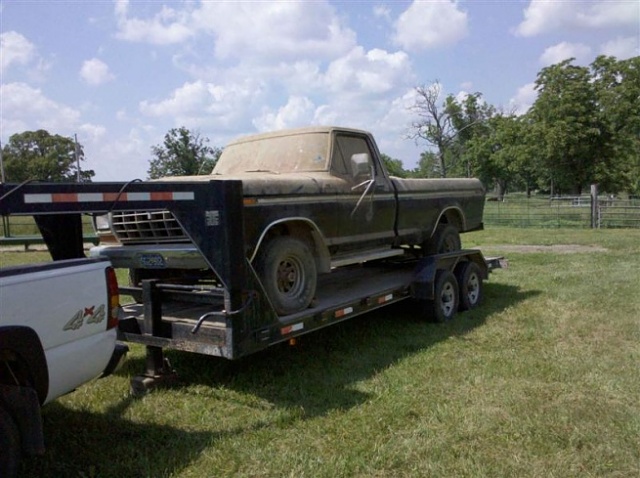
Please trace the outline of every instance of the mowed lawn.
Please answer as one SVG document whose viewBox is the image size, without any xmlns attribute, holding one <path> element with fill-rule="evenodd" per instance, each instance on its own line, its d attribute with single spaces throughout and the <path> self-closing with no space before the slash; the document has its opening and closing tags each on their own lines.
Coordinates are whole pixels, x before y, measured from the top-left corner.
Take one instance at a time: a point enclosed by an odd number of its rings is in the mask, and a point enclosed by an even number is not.
<svg viewBox="0 0 640 478">
<path fill-rule="evenodd" d="M 325 477 L 359 476 L 364 477 L 638 477 L 640 471 L 640 230 L 574 230 L 493 228 L 462 237 L 464 247 L 480 247 L 489 255 L 506 255 L 510 268 L 494 272 L 486 286 L 483 306 L 443 325 L 430 323 L 407 304 L 394 306 L 306 336 L 294 348 L 284 344 L 234 363 L 187 353 L 167 354 L 182 379 L 178 385 L 136 398 L 129 394 L 129 379 L 144 369 L 144 349 L 134 345 L 124 368 L 114 376 L 91 383 L 43 409 L 47 454 L 24 463 L 21 476 L 30 477 L 188 477 L 258 476 Z M 16 261 L 3 252 L 0 261 Z"/>
</svg>

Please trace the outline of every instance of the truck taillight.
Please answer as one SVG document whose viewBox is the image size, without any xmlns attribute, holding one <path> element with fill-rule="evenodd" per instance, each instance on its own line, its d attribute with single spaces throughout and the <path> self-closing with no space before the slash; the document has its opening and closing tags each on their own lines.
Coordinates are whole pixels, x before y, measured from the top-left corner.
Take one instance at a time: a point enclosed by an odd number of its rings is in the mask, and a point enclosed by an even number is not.
<svg viewBox="0 0 640 478">
<path fill-rule="evenodd" d="M 114 328 L 118 325 L 118 314 L 120 305 L 119 302 L 119 291 L 117 279 L 115 271 L 113 267 L 107 267 L 106 270 L 107 290 L 108 296 L 108 307 L 107 330 Z"/>
</svg>

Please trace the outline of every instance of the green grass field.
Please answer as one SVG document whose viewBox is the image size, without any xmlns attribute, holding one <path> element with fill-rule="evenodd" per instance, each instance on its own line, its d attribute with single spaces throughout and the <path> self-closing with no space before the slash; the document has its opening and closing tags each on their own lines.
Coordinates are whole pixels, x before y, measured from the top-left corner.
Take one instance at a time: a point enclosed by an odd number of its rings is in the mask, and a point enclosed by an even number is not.
<svg viewBox="0 0 640 478">
<path fill-rule="evenodd" d="M 502 254 L 508 257 L 510 268 L 494 272 L 486 285 L 484 305 L 445 324 L 430 324 L 406 305 L 394 306 L 306 336 L 296 347 L 281 345 L 234 363 L 188 353 L 168 353 L 182 383 L 170 389 L 158 389 L 139 399 L 129 395 L 129 379 L 144 369 L 144 350 L 134 345 L 124 368 L 114 376 L 91 383 L 43 409 L 47 454 L 24 463 L 21 476 L 30 477 L 206 477 L 213 476 L 328 477 L 638 477 L 640 471 L 640 230 L 536 229 L 494 228 L 462 237 L 464 247 L 480 247 L 489 255 Z M 26 259 L 31 253 L 1 253 L 2 263 Z"/>
</svg>

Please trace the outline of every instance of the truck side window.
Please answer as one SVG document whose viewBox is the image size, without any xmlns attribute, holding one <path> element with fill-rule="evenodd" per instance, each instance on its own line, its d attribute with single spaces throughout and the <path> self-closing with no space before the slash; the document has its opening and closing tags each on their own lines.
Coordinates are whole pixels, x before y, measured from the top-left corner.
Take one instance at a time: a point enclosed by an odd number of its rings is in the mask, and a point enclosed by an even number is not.
<svg viewBox="0 0 640 478">
<path fill-rule="evenodd" d="M 352 136 L 339 135 L 336 139 L 336 147 L 334 151 L 334 158 L 333 165 L 337 166 L 340 165 L 341 173 L 353 177 L 354 170 L 352 172 L 351 157 L 355 154 L 360 154 L 364 153 L 368 155 L 370 164 L 371 166 L 371 152 L 364 138 Z M 371 175 L 370 172 L 365 175 L 362 174 L 358 175 L 358 180 L 363 180 L 370 179 Z M 372 170 L 369 166 L 368 171 Z M 338 168 L 334 169 L 338 172 Z"/>
</svg>

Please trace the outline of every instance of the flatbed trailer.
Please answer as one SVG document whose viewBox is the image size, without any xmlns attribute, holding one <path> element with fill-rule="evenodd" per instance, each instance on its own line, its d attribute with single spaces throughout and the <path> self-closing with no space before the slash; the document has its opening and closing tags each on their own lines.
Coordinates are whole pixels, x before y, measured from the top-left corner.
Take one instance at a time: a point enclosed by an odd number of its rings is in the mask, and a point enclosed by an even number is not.
<svg viewBox="0 0 640 478">
<path fill-rule="evenodd" d="M 308 309 L 286 316 L 277 316 L 246 254 L 243 232 L 243 194 L 240 180 L 215 181 L 215 186 L 200 182 L 57 183 L 0 184 L 0 215 L 33 215 L 54 260 L 84 257 L 81 214 L 102 214 L 114 211 L 133 210 L 146 211 L 169 210 L 205 259 L 216 279 L 187 284 L 166 282 L 161 279 L 144 279 L 139 287 L 121 287 L 120 292 L 135 298 L 135 303 L 123 305 L 119 329 L 119 339 L 146 346 L 146 371 L 132 380 L 132 389 L 139 392 L 176 377 L 164 355 L 165 348 L 216 356 L 232 360 L 252 354 L 275 344 L 292 340 L 302 335 L 404 300 L 414 300 L 419 311 L 442 321 L 451 319 L 458 309 L 476 308 L 482 296 L 482 284 L 492 270 L 502 266 L 501 258 L 486 259 L 479 250 L 463 250 L 419 258 L 410 252 L 396 258 L 339 268 L 319 276 L 316 297 Z M 140 257 L 141 262 L 152 263 L 155 257 Z"/>
</svg>

